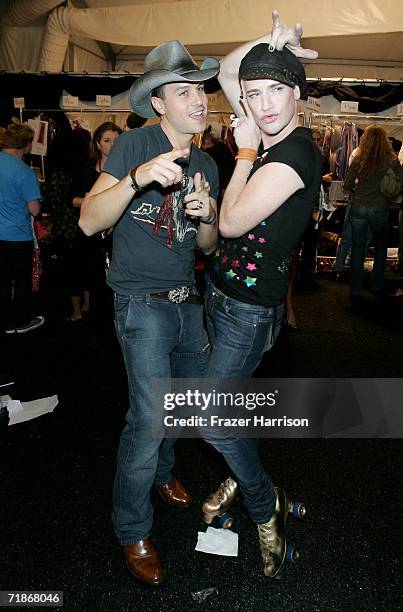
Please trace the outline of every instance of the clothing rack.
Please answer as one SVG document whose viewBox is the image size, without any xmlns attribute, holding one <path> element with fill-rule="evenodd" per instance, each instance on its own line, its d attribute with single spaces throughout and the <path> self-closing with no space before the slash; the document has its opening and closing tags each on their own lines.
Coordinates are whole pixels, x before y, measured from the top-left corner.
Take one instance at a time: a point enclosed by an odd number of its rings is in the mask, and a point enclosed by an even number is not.
<svg viewBox="0 0 403 612">
<path fill-rule="evenodd" d="M 398 123 L 403 123 L 403 117 L 395 116 L 368 115 L 364 115 L 357 113 L 352 114 L 342 113 L 338 114 L 324 113 L 311 113 L 309 119 L 309 127 L 312 127 L 315 120 L 324 118 L 325 119 L 331 119 L 342 120 L 353 119 L 355 124 L 361 121 L 394 121 Z"/>
</svg>

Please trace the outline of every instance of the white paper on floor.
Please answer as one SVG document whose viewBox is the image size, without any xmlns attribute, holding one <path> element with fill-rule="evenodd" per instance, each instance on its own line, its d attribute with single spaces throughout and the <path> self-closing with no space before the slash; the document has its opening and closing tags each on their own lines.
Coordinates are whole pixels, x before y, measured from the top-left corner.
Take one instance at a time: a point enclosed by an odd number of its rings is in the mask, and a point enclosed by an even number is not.
<svg viewBox="0 0 403 612">
<path fill-rule="evenodd" d="M 208 527 L 206 532 L 198 532 L 198 540 L 195 549 L 197 551 L 226 556 L 238 556 L 238 534 L 235 533 L 228 529 L 217 529 L 210 527 Z"/>
<path fill-rule="evenodd" d="M 21 402 L 18 400 L 11 399 L 11 397 L 6 395 L 7 396 L 2 396 L 3 405 L 6 405 L 8 410 L 10 419 L 8 425 L 12 425 L 33 419 L 47 413 L 52 412 L 58 403 L 58 397 L 57 395 L 28 402 Z"/>
</svg>

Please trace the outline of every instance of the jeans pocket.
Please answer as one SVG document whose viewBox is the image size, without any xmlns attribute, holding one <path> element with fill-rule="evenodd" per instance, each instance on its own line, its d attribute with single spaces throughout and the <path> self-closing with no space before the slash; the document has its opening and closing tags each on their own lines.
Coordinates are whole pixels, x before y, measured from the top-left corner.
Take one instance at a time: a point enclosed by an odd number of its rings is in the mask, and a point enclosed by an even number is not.
<svg viewBox="0 0 403 612">
<path fill-rule="evenodd" d="M 244 307 L 229 303 L 222 306 L 227 317 L 231 319 L 235 322 L 243 325 L 254 326 L 260 324 L 267 324 L 270 320 L 269 315 L 266 319 L 264 313 L 253 309 L 253 308 Z"/>
<path fill-rule="evenodd" d="M 129 296 L 124 296 L 115 294 L 114 298 L 115 320 L 115 326 L 118 337 L 123 337 L 126 327 L 128 316 L 129 316 L 130 298 Z"/>
</svg>

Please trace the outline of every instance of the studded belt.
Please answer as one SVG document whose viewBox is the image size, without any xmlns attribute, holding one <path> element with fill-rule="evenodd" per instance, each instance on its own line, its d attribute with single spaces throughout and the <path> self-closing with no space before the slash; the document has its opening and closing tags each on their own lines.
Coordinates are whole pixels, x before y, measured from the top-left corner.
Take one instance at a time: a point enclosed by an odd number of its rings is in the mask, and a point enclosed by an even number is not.
<svg viewBox="0 0 403 612">
<path fill-rule="evenodd" d="M 192 288 L 188 286 L 181 286 L 166 292 L 162 292 L 150 294 L 151 298 L 165 301 L 169 301 L 175 303 L 181 303 L 202 304 L 203 302 L 202 298 L 197 294 L 191 293 Z"/>
</svg>

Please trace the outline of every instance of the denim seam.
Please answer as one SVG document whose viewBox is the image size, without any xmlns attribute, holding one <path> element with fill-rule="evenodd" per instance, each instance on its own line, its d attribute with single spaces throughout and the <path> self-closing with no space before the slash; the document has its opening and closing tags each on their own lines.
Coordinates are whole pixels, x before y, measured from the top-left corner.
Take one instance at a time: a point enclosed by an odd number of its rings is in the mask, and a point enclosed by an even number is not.
<svg viewBox="0 0 403 612">
<path fill-rule="evenodd" d="M 245 357 L 242 364 L 242 368 L 244 368 L 246 362 L 250 355 L 252 347 L 254 343 L 257 331 L 257 326 L 255 323 L 253 326 L 253 336 L 251 341 L 249 344 L 248 351 L 245 355 Z"/>
</svg>

